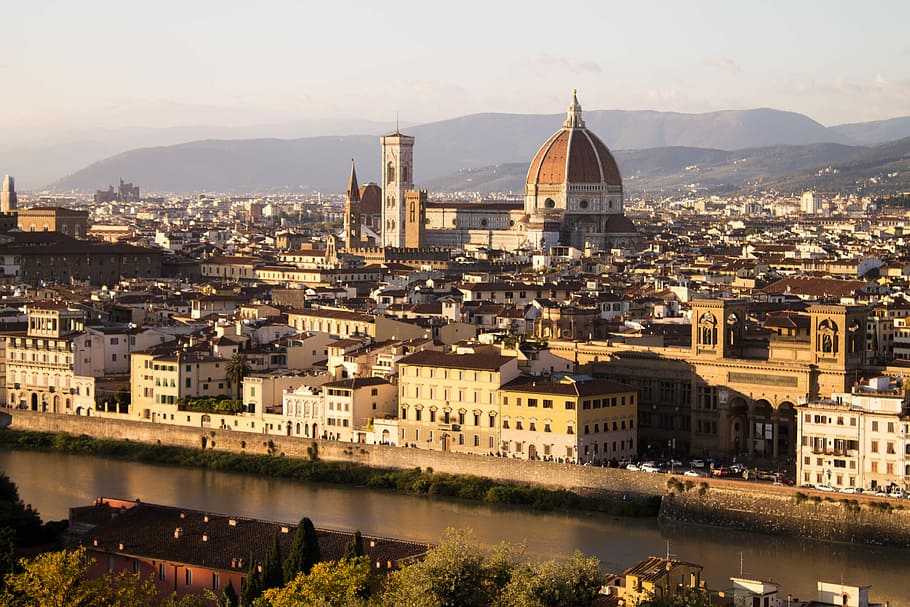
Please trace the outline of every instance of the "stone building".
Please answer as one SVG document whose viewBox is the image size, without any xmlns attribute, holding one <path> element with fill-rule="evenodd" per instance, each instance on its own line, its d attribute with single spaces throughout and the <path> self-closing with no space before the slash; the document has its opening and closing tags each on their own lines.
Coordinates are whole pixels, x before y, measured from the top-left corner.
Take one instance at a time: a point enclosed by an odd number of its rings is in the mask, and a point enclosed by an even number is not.
<svg viewBox="0 0 910 607">
<path fill-rule="evenodd" d="M 641 452 L 669 455 L 669 444 L 677 454 L 730 456 L 744 455 L 781 461 L 796 457 L 796 407 L 799 402 L 847 390 L 865 366 L 865 323 L 868 310 L 863 306 L 812 305 L 804 312 L 770 316 L 762 333 L 746 332 L 749 302 L 745 300 L 694 300 L 691 305 L 691 343 L 687 346 L 640 346 L 591 341 L 549 341 L 552 352 L 589 367 L 594 377 L 606 377 L 639 389 L 639 439 Z"/>
<path fill-rule="evenodd" d="M 466 202 L 428 202 L 425 193 L 414 189 L 415 138 L 397 131 L 381 138 L 382 155 L 381 223 L 371 229 L 381 232 L 381 241 L 384 248 L 415 248 L 428 247 L 463 250 L 469 246 L 508 250 L 546 250 L 553 245 L 567 245 L 582 251 L 636 250 L 640 243 L 636 228 L 623 213 L 623 187 L 618 165 L 605 144 L 586 127 L 577 97 L 574 93 L 565 122 L 541 147 L 532 159 L 526 179 L 524 201 Z M 363 189 L 357 190 L 353 169 L 346 206 L 348 249 L 367 244 L 362 233 L 366 205 Z M 351 224 L 360 217 L 360 228 Z"/>
<path fill-rule="evenodd" d="M 18 223 L 19 229 L 25 232 L 58 232 L 78 238 L 85 238 L 88 231 L 88 212 L 59 207 L 35 207 L 28 209 L 22 209 L 18 211 Z"/>
</svg>

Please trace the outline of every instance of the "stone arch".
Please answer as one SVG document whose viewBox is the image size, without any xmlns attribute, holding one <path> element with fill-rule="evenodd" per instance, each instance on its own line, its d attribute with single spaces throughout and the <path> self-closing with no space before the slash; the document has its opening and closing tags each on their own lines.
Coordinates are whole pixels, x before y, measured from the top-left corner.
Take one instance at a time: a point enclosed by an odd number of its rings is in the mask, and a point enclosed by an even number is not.
<svg viewBox="0 0 910 607">
<path fill-rule="evenodd" d="M 710 312 L 705 312 L 698 318 L 698 330 L 697 337 L 699 345 L 708 346 L 715 346 L 717 343 L 717 318 Z"/>
<path fill-rule="evenodd" d="M 744 398 L 736 397 L 731 400 L 729 411 L 729 422 L 730 438 L 729 449 L 734 456 L 747 450 L 746 447 L 749 435 L 749 408 Z"/>
<path fill-rule="evenodd" d="M 838 326 L 836 322 L 829 318 L 820 322 L 817 328 L 818 337 L 817 338 L 817 351 L 826 354 L 836 355 L 838 351 Z"/>
<path fill-rule="evenodd" d="M 786 400 L 779 403 L 774 415 L 773 428 L 774 436 L 773 451 L 772 455 L 776 458 L 782 456 L 787 457 L 795 448 L 797 437 L 797 414 L 794 403 Z"/>
<path fill-rule="evenodd" d="M 38 394 L 33 392 L 31 395 L 31 399 L 30 407 L 32 411 L 37 411 L 38 409 Z"/>
<path fill-rule="evenodd" d="M 766 457 L 772 455 L 773 447 L 773 425 L 772 420 L 773 408 L 770 402 L 765 399 L 757 399 L 752 403 L 751 412 L 751 421 L 753 433 L 753 438 L 749 450 L 750 454 L 762 457 Z"/>
</svg>

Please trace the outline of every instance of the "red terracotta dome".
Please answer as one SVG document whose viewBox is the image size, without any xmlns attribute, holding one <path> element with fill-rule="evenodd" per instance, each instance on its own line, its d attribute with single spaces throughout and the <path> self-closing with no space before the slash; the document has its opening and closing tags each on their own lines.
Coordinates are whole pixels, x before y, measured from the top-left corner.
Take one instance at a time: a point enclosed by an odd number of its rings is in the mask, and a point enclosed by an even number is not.
<svg viewBox="0 0 910 607">
<path fill-rule="evenodd" d="M 617 163 L 605 144 L 594 134 L 586 128 L 581 117 L 581 108 L 575 96 L 569 110 L 568 117 L 562 128 L 551 136 L 539 149 L 530 166 L 526 182 L 529 185 L 553 185 L 567 183 L 595 183 L 616 186 L 622 186 L 622 180 Z"/>
</svg>

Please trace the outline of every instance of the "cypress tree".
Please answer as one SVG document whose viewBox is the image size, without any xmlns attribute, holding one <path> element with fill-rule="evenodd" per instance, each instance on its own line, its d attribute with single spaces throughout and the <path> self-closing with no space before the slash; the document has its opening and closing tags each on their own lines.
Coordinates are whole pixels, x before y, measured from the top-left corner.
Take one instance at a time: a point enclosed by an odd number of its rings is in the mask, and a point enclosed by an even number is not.
<svg viewBox="0 0 910 607">
<path fill-rule="evenodd" d="M 307 575 L 314 564 L 318 563 L 321 559 L 318 536 L 312 521 L 304 516 L 297 528 L 293 542 L 283 568 L 285 584 L 291 581 L 301 572 Z"/>
<path fill-rule="evenodd" d="M 346 544 L 344 552 L 343 559 L 351 560 L 364 555 L 362 535 L 358 529 L 353 535 L 350 541 Z"/>
<path fill-rule="evenodd" d="M 238 607 L 239 598 L 234 588 L 231 580 L 229 580 L 222 593 L 219 603 L 219 607 Z"/>
<path fill-rule="evenodd" d="M 240 607 L 251 607 L 254 600 L 262 594 L 262 588 L 261 579 L 257 563 L 254 559 L 251 552 L 249 560 L 249 567 L 246 578 L 242 584 L 239 603 Z"/>
<path fill-rule="evenodd" d="M 262 589 L 265 590 L 282 586 L 284 582 L 281 553 L 278 534 L 276 532 L 271 549 L 267 555 L 263 566 L 262 577 Z"/>
</svg>

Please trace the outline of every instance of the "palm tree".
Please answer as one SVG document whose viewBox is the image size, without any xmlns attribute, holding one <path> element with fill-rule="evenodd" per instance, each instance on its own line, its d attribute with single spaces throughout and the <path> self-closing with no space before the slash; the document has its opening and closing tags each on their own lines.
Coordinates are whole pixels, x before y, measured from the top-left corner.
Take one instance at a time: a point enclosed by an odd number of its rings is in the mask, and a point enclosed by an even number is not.
<svg viewBox="0 0 910 607">
<path fill-rule="evenodd" d="M 237 352 L 232 355 L 225 368 L 226 378 L 230 384 L 237 386 L 237 392 L 238 400 L 242 400 L 241 388 L 243 379 L 250 373 L 250 367 L 244 355 L 240 352 Z"/>
</svg>

